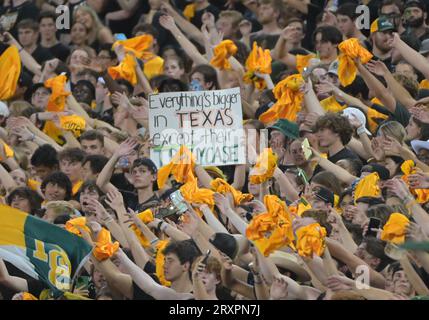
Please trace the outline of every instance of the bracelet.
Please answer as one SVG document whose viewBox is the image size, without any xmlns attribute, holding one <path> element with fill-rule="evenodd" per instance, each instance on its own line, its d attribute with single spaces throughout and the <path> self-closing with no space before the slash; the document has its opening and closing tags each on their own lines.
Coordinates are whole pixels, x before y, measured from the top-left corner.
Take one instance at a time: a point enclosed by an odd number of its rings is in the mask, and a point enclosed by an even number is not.
<svg viewBox="0 0 429 320">
<path fill-rule="evenodd" d="M 158 242 L 159 242 L 159 238 L 156 238 L 150 241 L 150 245 L 152 246 Z"/>
<path fill-rule="evenodd" d="M 34 141 L 35 139 L 35 135 L 36 134 L 32 133 L 32 137 L 28 140 L 30 141 Z"/>
<path fill-rule="evenodd" d="M 156 229 L 158 232 L 161 232 L 161 226 L 164 222 L 165 221 L 160 221 L 157 226 Z"/>
</svg>

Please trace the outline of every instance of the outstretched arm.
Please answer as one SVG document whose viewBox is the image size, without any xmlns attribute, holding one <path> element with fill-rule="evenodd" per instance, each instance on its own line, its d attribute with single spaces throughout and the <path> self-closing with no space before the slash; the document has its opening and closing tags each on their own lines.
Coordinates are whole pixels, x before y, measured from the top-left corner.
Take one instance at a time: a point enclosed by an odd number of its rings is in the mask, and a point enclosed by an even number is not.
<svg viewBox="0 0 429 320">
<path fill-rule="evenodd" d="M 26 280 L 22 278 L 13 276 L 10 275 L 3 260 L 1 258 L 0 261 L 0 284 L 5 286 L 6 287 L 11 289 L 16 292 L 24 292 L 28 291 L 28 284 Z"/>
<path fill-rule="evenodd" d="M 169 30 L 187 54 L 194 62 L 196 65 L 203 64 L 207 64 L 208 62 L 199 52 L 195 46 L 183 33 L 177 26 L 173 17 L 165 15 L 165 16 L 160 17 L 160 24 L 167 30 Z"/>
<path fill-rule="evenodd" d="M 188 293 L 179 293 L 172 289 L 161 285 L 155 282 L 146 272 L 141 269 L 131 261 L 121 249 L 119 249 L 116 255 L 123 264 L 127 272 L 138 286 L 145 292 L 157 300 L 185 300 L 193 298 L 193 295 Z"/>
</svg>

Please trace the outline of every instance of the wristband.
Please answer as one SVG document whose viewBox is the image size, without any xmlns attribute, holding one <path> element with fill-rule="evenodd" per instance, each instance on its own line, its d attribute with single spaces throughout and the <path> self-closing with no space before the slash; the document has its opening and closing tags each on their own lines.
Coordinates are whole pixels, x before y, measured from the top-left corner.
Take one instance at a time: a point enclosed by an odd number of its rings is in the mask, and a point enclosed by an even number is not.
<svg viewBox="0 0 429 320">
<path fill-rule="evenodd" d="M 164 222 L 165 221 L 160 221 L 157 226 L 156 229 L 158 232 L 161 232 L 161 226 Z"/>
</svg>

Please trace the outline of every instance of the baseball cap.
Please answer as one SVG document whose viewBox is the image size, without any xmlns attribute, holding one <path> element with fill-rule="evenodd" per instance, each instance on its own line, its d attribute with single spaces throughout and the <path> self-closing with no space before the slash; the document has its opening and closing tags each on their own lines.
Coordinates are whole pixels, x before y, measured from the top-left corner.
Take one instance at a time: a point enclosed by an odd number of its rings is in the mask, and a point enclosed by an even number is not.
<svg viewBox="0 0 429 320">
<path fill-rule="evenodd" d="M 25 97 L 24 97 L 27 101 L 31 102 L 31 99 L 33 95 L 36 91 L 38 89 L 43 87 L 44 88 L 45 88 L 51 92 L 51 90 L 50 88 L 46 88 L 43 83 L 35 83 L 37 84 L 33 84 L 25 93 Z"/>
<path fill-rule="evenodd" d="M 330 203 L 332 207 L 334 207 L 335 197 L 333 192 L 323 187 L 318 187 L 314 195 L 319 199 L 325 202 L 326 203 Z"/>
<path fill-rule="evenodd" d="M 382 32 L 390 30 L 396 30 L 395 26 L 394 25 L 390 20 L 385 17 L 379 17 L 371 24 L 370 31 L 371 34 L 377 32 Z"/>
<path fill-rule="evenodd" d="M 272 129 L 280 131 L 286 137 L 293 139 L 297 139 L 299 136 L 299 128 L 297 124 L 286 119 L 280 119 L 275 123 L 267 129 Z"/>
<path fill-rule="evenodd" d="M 347 108 L 343 110 L 343 115 L 350 119 L 354 116 L 357 118 L 364 127 L 366 126 L 366 118 L 364 113 L 360 110 L 356 108 L 350 107 Z M 371 136 L 371 134 L 369 130 L 365 128 L 366 135 Z"/>
<path fill-rule="evenodd" d="M 412 140 L 411 143 L 411 145 L 414 151 L 417 153 L 422 149 L 429 150 L 429 139 L 428 141 L 420 140 Z"/>
<path fill-rule="evenodd" d="M 2 101 L 0 101 L 0 116 L 7 117 L 8 117 L 10 113 L 7 104 Z"/>
<path fill-rule="evenodd" d="M 419 0 L 410 0 L 406 2 L 404 8 L 405 9 L 412 7 L 417 7 L 421 9 L 422 11 L 426 12 L 427 10 L 426 5 L 423 1 Z"/>
<path fill-rule="evenodd" d="M 156 165 L 155 164 L 151 159 L 143 157 L 144 158 L 139 158 L 134 161 L 132 165 L 132 168 L 139 166 L 145 166 L 153 173 L 151 174 L 156 174 L 158 170 Z"/>
</svg>

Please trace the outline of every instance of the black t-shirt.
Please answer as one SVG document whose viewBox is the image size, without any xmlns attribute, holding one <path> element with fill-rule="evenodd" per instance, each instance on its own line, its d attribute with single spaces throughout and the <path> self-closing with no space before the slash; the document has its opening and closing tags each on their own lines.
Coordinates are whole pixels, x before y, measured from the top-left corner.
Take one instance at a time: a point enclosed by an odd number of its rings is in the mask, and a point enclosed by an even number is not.
<svg viewBox="0 0 429 320">
<path fill-rule="evenodd" d="M 393 120 L 397 121 L 403 125 L 405 127 L 407 126 L 411 117 L 411 115 L 407 108 L 406 108 L 401 104 L 398 102 L 397 101 L 395 111 L 393 115 Z"/>
<path fill-rule="evenodd" d="M 313 33 L 316 28 L 316 19 L 318 15 L 322 12 L 328 1 L 326 0 L 311 0 L 309 4 L 308 5 L 308 12 L 305 18 L 307 23 L 306 24 L 306 34 L 303 42 L 303 46 L 307 49 L 314 52 Z"/>
<path fill-rule="evenodd" d="M 54 58 L 53 54 L 50 51 L 50 50 L 38 45 L 31 55 L 39 64 L 41 64 L 46 61 Z"/>
<path fill-rule="evenodd" d="M 256 41 L 258 45 L 264 49 L 268 49 L 272 50 L 275 46 L 280 36 L 281 35 L 261 34 L 255 34 L 250 36 L 250 44 L 253 45 L 253 42 Z"/>
<path fill-rule="evenodd" d="M 49 51 L 55 58 L 57 58 L 62 61 L 65 62 L 70 54 L 70 49 L 62 44 L 63 43 L 58 42 L 57 44 L 49 48 L 48 48 L 41 46 L 42 49 L 50 50 Z"/>
</svg>

